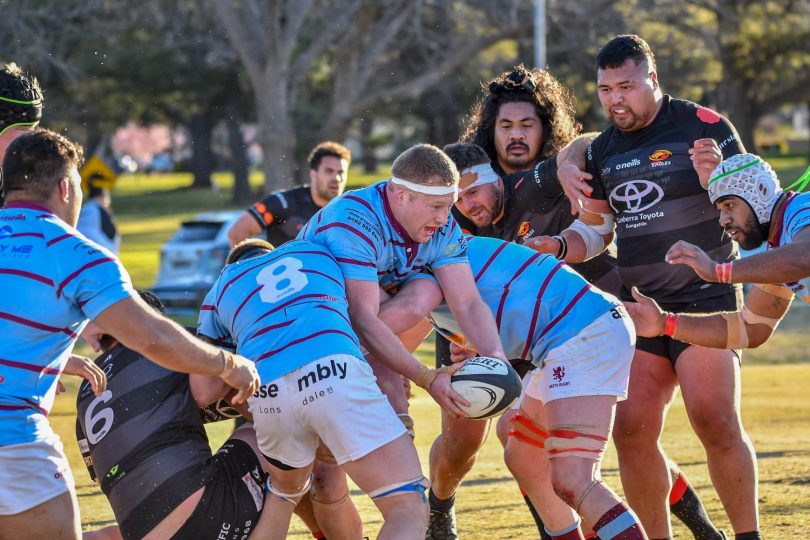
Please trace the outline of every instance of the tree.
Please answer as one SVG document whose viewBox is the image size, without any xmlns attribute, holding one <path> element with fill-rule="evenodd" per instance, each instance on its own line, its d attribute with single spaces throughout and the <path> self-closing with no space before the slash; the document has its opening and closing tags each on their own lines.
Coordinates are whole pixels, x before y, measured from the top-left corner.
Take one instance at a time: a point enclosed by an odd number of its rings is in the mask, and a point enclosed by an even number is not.
<svg viewBox="0 0 810 540">
<path fill-rule="evenodd" d="M 253 90 L 260 130 L 259 139 L 264 152 L 265 191 L 279 189 L 291 183 L 295 162 L 298 125 L 294 102 L 307 83 L 319 75 L 329 82 L 331 97 L 322 116 L 320 138 L 342 139 L 351 122 L 378 108 L 421 95 L 448 77 L 474 54 L 513 33 L 527 18 L 528 3 L 472 1 L 404 0 L 232 0 L 211 2 L 244 67 Z M 404 78 L 397 66 L 401 60 L 415 57 L 423 63 L 422 73 Z"/>
</svg>

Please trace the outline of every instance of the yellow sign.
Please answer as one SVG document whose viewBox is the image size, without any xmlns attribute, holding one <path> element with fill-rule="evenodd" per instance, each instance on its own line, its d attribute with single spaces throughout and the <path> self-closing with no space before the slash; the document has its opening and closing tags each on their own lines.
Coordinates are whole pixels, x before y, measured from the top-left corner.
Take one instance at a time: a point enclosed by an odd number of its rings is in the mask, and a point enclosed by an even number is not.
<svg viewBox="0 0 810 540">
<path fill-rule="evenodd" d="M 116 182 L 117 175 L 104 161 L 100 156 L 94 154 L 87 160 L 79 172 L 82 179 L 82 188 L 86 195 L 89 191 L 89 187 L 91 179 L 94 186 L 111 190 Z"/>
</svg>

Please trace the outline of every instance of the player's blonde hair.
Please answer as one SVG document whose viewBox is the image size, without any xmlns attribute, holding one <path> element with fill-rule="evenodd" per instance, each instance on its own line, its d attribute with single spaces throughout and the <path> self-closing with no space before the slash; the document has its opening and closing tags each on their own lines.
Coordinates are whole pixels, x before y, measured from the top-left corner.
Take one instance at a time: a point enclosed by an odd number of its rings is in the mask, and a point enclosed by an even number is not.
<svg viewBox="0 0 810 540">
<path fill-rule="evenodd" d="M 459 172 L 452 160 L 438 147 L 427 144 L 418 144 L 405 151 L 396 158 L 392 166 L 392 176 L 418 184 L 431 185 L 445 185 L 450 186 L 457 185 L 459 181 Z"/>
</svg>

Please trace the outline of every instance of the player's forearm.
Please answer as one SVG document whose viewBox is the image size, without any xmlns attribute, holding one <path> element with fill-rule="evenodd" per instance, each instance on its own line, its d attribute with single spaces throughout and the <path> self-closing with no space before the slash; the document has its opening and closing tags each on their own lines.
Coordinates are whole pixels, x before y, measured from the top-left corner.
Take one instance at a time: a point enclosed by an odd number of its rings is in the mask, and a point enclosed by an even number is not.
<svg viewBox="0 0 810 540">
<path fill-rule="evenodd" d="M 810 241 L 792 244 L 762 253 L 757 254 L 732 262 L 731 280 L 734 283 L 759 283 L 778 284 L 794 282 L 810 276 Z"/>
<path fill-rule="evenodd" d="M 197 339 L 179 325 L 168 319 L 156 315 L 148 318 L 140 332 L 136 333 L 127 333 L 120 336 L 112 334 L 126 346 L 142 354 L 151 360 L 166 368 L 177 372 L 216 376 L 223 372 L 224 364 L 221 350 Z"/>
<path fill-rule="evenodd" d="M 476 297 L 462 306 L 452 306 L 454 315 L 459 324 L 463 334 L 478 353 L 484 356 L 500 358 L 506 360 L 505 354 L 492 313 L 480 297 Z"/>
<path fill-rule="evenodd" d="M 557 157 L 558 166 L 564 163 L 569 163 L 574 165 L 581 170 L 584 170 L 586 165 L 586 155 L 587 149 L 590 144 L 596 137 L 599 133 L 593 132 L 580 135 L 574 139 L 565 147 L 560 151 Z"/>
<path fill-rule="evenodd" d="M 372 353 L 374 357 L 391 370 L 404 376 L 414 382 L 421 371 L 422 364 L 407 351 L 394 333 L 374 313 L 362 314 L 352 313 L 352 325 L 364 346 Z"/>
<path fill-rule="evenodd" d="M 719 314 L 705 315 L 687 315 L 681 314 L 678 318 L 677 328 L 674 335 L 674 339 L 691 344 L 711 348 L 728 349 L 729 324 L 728 320 Z M 740 327 L 740 332 L 745 332 L 746 348 L 755 348 L 766 342 L 773 332 L 769 327 L 759 324 L 745 324 Z"/>
</svg>

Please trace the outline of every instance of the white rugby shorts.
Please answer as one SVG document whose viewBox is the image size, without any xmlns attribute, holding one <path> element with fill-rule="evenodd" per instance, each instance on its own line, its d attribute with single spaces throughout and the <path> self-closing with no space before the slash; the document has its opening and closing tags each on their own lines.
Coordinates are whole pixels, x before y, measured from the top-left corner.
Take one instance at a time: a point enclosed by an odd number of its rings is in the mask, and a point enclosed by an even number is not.
<svg viewBox="0 0 810 540">
<path fill-rule="evenodd" d="M 543 367 L 532 371 L 528 382 L 524 387 L 524 394 L 545 403 L 558 399 L 570 397 L 609 395 L 616 396 L 621 400 L 626 399 L 631 364 L 635 349 L 636 333 L 628 314 L 619 306 L 608 311 L 582 330 L 574 337 L 548 352 Z"/>
<path fill-rule="evenodd" d="M 262 386 L 257 397 L 251 396 L 248 402 L 254 421 L 259 447 L 265 455 L 292 467 L 299 468 L 312 464 L 320 439 L 330 449 L 338 464 L 359 459 L 406 433 L 406 429 L 377 385 L 376 379 L 368 363 L 351 355 L 339 354 L 321 358 Z"/>
<path fill-rule="evenodd" d="M 74 488 L 75 482 L 60 439 L 56 434 L 52 433 L 45 438 L 33 442 L 7 446 L 0 446 L 0 515 L 15 515 L 35 507 Z"/>
</svg>

